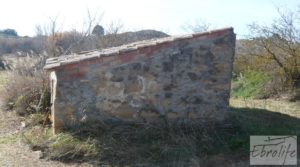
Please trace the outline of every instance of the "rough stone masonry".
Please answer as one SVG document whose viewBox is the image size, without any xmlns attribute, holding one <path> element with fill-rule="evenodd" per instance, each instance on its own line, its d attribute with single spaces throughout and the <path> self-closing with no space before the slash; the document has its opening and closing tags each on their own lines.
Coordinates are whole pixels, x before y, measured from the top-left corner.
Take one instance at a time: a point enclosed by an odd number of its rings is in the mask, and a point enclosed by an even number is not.
<svg viewBox="0 0 300 167">
<path fill-rule="evenodd" d="M 186 119 L 200 122 L 204 120 L 222 120 L 228 110 L 232 67 L 235 49 L 235 35 L 232 27 L 208 32 L 179 36 L 175 36 L 132 43 L 127 45 L 77 54 L 51 58 L 47 60 L 45 68 L 50 74 L 52 94 L 52 119 L 55 133 L 61 131 L 66 127 L 78 125 L 82 123 L 91 123 L 99 121 L 130 121 L 153 122 L 163 117 L 171 121 Z"/>
</svg>

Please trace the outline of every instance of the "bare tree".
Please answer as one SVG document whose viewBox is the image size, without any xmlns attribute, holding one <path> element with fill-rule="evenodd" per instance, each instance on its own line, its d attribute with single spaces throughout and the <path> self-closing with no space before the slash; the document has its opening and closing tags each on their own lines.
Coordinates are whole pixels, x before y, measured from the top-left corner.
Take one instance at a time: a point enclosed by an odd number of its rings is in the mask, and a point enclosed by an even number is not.
<svg viewBox="0 0 300 167">
<path fill-rule="evenodd" d="M 38 36 L 44 36 L 45 34 L 44 35 L 45 32 L 42 26 L 40 25 L 36 25 L 35 28 L 35 35 Z"/>
<path fill-rule="evenodd" d="M 81 32 L 79 32 L 75 30 L 72 32 L 76 32 L 76 41 L 70 44 L 68 48 L 67 47 L 63 53 L 63 54 L 67 54 L 73 51 L 78 52 L 84 50 L 88 50 L 96 48 L 95 43 L 95 41 L 92 36 L 93 29 L 99 24 L 103 17 L 104 13 L 102 13 L 98 14 L 98 10 L 94 13 L 96 14 L 92 14 L 88 8 L 87 10 L 87 16 L 85 19 Z"/>
<path fill-rule="evenodd" d="M 58 16 L 54 17 L 48 17 L 48 24 L 44 25 L 45 26 L 37 25 L 35 28 L 36 33 L 36 37 L 41 45 L 43 45 L 39 46 L 48 52 L 49 56 L 58 56 L 72 53 L 73 52 L 79 52 L 83 50 L 90 50 L 96 48 L 95 40 L 91 34 L 94 27 L 99 24 L 102 18 L 103 13 L 99 14 L 97 10 L 94 15 L 88 8 L 87 10 L 87 14 L 83 22 L 82 29 L 78 30 L 74 29 L 70 31 L 62 31 L 62 25 L 58 21 Z"/>
<path fill-rule="evenodd" d="M 108 25 L 106 29 L 106 34 L 116 34 L 121 32 L 121 30 L 122 32 L 124 28 L 124 24 L 119 20 L 114 20 L 116 21 L 111 21 Z"/>
<path fill-rule="evenodd" d="M 47 53 L 51 56 L 59 56 L 61 48 L 60 49 L 57 45 L 57 41 L 59 38 L 60 33 L 62 28 L 62 26 L 59 26 L 58 21 L 58 16 L 54 17 L 48 17 L 48 24 L 44 25 L 45 26 L 37 25 L 35 26 L 35 30 L 36 36 L 43 46 L 41 46 L 41 47 L 46 49 Z"/>
<path fill-rule="evenodd" d="M 119 36 L 118 34 L 123 31 L 124 27 L 124 24 L 119 20 L 115 20 L 117 21 L 112 21 L 110 22 L 105 30 L 105 36 L 99 36 L 96 41 L 97 41 L 97 48 L 104 48 L 116 46 L 121 45 L 123 40 L 124 36 Z"/>
<path fill-rule="evenodd" d="M 87 21 L 83 22 L 85 23 L 83 26 L 82 30 L 83 36 L 88 36 L 92 34 L 92 31 L 94 27 L 98 25 L 101 21 L 103 17 L 104 13 L 102 13 L 98 14 L 98 9 L 93 15 L 89 9 L 87 9 L 87 15 L 85 19 Z"/>
<path fill-rule="evenodd" d="M 251 31 L 252 38 L 259 47 L 263 48 L 263 52 L 255 55 L 268 59 L 276 64 L 278 68 L 278 72 L 283 74 L 285 81 L 286 85 L 293 88 L 300 85 L 300 31 L 300 11 L 295 12 L 291 11 L 284 13 L 278 9 L 279 17 L 269 26 L 265 26 L 257 24 L 253 24 L 249 26 Z"/>
</svg>

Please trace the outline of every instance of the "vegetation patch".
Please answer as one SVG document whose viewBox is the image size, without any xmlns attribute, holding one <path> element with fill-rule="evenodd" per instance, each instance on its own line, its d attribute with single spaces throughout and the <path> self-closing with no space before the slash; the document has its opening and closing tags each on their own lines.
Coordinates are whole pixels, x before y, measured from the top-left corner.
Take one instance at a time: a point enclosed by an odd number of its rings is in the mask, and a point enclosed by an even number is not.
<svg viewBox="0 0 300 167">
<path fill-rule="evenodd" d="M 171 126 L 162 122 L 155 125 L 151 124 L 145 124 L 129 123 L 117 125 L 103 125 L 98 124 L 88 125 L 83 125 L 56 135 L 52 135 L 52 129 L 35 126 L 26 131 L 23 136 L 24 140 L 28 142 L 33 150 L 42 150 L 44 158 L 66 162 L 88 162 L 97 166 L 105 165 L 118 166 L 211 166 L 215 161 L 212 157 L 223 155 L 227 155 L 234 156 L 234 161 L 245 161 L 248 165 L 249 135 L 300 135 L 300 120 L 286 115 L 272 112 L 266 110 L 242 108 L 240 109 L 233 108 L 228 117 L 223 123 L 211 123 L 204 126 L 200 125 L 181 124 Z"/>
<path fill-rule="evenodd" d="M 1 96 L 2 100 L 8 109 L 12 109 L 16 111 L 19 115 L 25 116 L 35 113 L 47 113 L 50 109 L 50 95 L 48 81 L 47 76 L 42 73 L 37 73 L 33 75 L 21 75 L 15 72 L 10 72 L 5 75 L 7 80 L 4 84 L 2 90 L 1 88 L 1 93 L 6 96 Z"/>
<path fill-rule="evenodd" d="M 249 70 L 245 72 L 240 76 L 236 78 L 232 81 L 233 88 L 232 89 L 231 95 L 234 97 L 241 98 L 265 98 L 269 96 L 268 91 L 266 87 L 267 83 L 272 79 L 268 75 L 262 72 L 258 71 L 251 71 Z"/>
<path fill-rule="evenodd" d="M 8 81 L 8 76 L 7 72 L 2 72 L 4 71 L 1 72 L 0 70 L 0 88 L 2 88 Z"/>
<path fill-rule="evenodd" d="M 41 150 L 45 156 L 49 159 L 53 160 L 57 160 L 65 162 L 70 162 L 68 161 L 77 162 L 86 161 L 91 159 L 91 157 L 95 158 L 95 156 L 98 153 L 96 149 L 95 143 L 89 139 L 87 139 L 84 141 L 80 140 L 69 133 L 64 133 L 53 135 L 51 128 L 44 128 L 40 126 L 35 126 L 24 132 L 22 136 L 23 141 L 27 143 L 33 151 Z"/>
<path fill-rule="evenodd" d="M 9 144 L 17 142 L 19 138 L 19 136 L 15 134 L 16 135 L 12 135 L 1 137 L 0 138 L 0 144 Z"/>
</svg>

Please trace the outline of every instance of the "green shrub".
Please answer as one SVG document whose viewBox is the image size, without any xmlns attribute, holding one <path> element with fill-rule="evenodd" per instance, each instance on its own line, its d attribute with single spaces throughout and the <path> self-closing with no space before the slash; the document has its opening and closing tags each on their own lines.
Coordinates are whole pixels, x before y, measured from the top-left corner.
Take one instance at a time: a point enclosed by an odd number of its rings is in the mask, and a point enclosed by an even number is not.
<svg viewBox="0 0 300 167">
<path fill-rule="evenodd" d="M 258 71 L 253 71 L 247 70 L 249 71 L 244 72 L 242 76 L 231 82 L 233 86 L 231 94 L 233 97 L 242 98 L 263 98 L 267 96 L 268 96 L 268 91 L 266 87 L 267 83 L 272 79 L 268 75 L 262 72 Z"/>
</svg>

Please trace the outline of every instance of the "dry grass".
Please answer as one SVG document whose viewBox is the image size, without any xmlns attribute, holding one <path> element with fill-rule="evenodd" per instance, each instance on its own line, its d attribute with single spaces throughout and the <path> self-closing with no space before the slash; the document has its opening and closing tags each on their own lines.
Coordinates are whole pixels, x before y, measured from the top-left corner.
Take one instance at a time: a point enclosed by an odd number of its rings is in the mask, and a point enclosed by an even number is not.
<svg viewBox="0 0 300 167">
<path fill-rule="evenodd" d="M 39 129 L 37 132 L 29 131 L 24 135 L 31 140 L 31 145 L 43 151 L 46 158 L 66 162 L 88 162 L 96 166 L 106 165 L 111 166 L 206 166 L 241 166 L 248 165 L 249 139 L 249 135 L 296 135 L 300 134 L 300 120 L 289 116 L 264 110 L 252 109 L 233 109 L 226 121 L 221 123 L 209 123 L 204 126 L 184 124 L 170 126 L 162 122 L 154 125 L 149 124 L 126 123 L 118 125 L 84 125 L 77 127 L 66 132 L 55 136 L 48 136 L 48 130 Z"/>
<path fill-rule="evenodd" d="M 83 125 L 75 129 L 71 129 L 67 132 L 52 136 L 48 134 L 49 129 L 44 129 L 34 128 L 24 134 L 24 138 L 28 141 L 32 148 L 42 150 L 46 158 L 66 162 L 88 162 L 96 166 L 104 165 L 113 166 L 199 166 L 205 164 L 212 164 L 206 161 L 208 157 L 224 152 L 231 152 L 225 138 L 232 133 L 232 128 L 228 129 L 221 127 L 217 124 L 210 124 L 206 126 L 188 125 L 172 126 L 168 126 L 164 123 L 160 123 L 156 125 L 148 124 L 124 123 L 126 124 L 110 126 L 106 124 L 105 128 L 101 125 Z M 223 135 L 219 132 L 224 131 L 227 135 Z"/>
<path fill-rule="evenodd" d="M 2 89 L 4 85 L 8 82 L 8 72 L 4 71 L 0 71 L 0 89 Z"/>
<path fill-rule="evenodd" d="M 29 145 L 34 151 L 38 150 L 43 151 L 44 156 L 48 159 L 61 161 L 66 162 L 79 162 L 91 160 L 91 158 L 95 158 L 98 153 L 97 147 L 95 146 L 95 142 L 90 139 L 83 140 L 85 141 L 80 140 L 68 133 L 64 133 L 53 135 L 53 130 L 49 128 L 44 128 L 40 126 L 35 126 L 23 132 L 22 137 L 23 141 Z"/>
<path fill-rule="evenodd" d="M 2 88 L 1 93 L 2 94 L 1 99 L 4 104 L 8 109 L 12 109 L 16 110 L 18 114 L 22 115 L 26 115 L 39 112 L 44 112 L 45 114 L 48 110 L 50 105 L 50 98 L 48 82 L 48 78 L 45 74 L 41 73 L 31 76 L 25 75 L 21 75 L 15 72 L 7 72 L 5 77 L 6 81 Z"/>
<path fill-rule="evenodd" d="M 43 167 L 67 167 L 86 166 L 92 166 L 86 163 L 75 164 L 77 163 L 66 164 L 61 162 L 55 161 L 48 161 L 45 159 L 40 159 L 41 151 L 33 151 L 32 147 L 27 147 L 29 146 L 22 141 L 23 137 L 22 136 L 22 132 L 26 132 L 26 135 L 32 131 L 36 131 L 32 135 L 34 134 L 41 139 L 32 142 L 41 142 L 53 136 L 53 135 L 50 131 L 40 130 L 44 128 L 37 128 L 31 124 L 29 120 L 34 119 L 30 117 L 27 121 L 29 126 L 22 130 L 21 126 L 21 122 L 24 121 L 24 118 L 18 116 L 15 112 L 11 111 L 2 111 L 0 108 L 0 166 L 15 166 L 30 167 L 34 166 Z M 37 117 L 39 116 L 33 115 L 31 117 Z M 40 136 L 45 136 L 44 138 Z"/>
<path fill-rule="evenodd" d="M 248 165 L 249 139 L 249 135 L 286 135 L 291 134 L 296 135 L 300 134 L 300 120 L 289 116 L 264 110 L 252 109 L 233 109 L 226 121 L 221 124 L 217 123 L 211 123 L 204 126 L 183 124 L 175 126 L 170 126 L 162 122 L 157 124 L 146 124 L 126 123 L 118 125 L 84 125 L 69 130 L 64 133 L 53 135 L 51 128 L 44 128 L 40 126 L 28 126 L 24 131 L 22 138 L 30 147 L 34 151 L 38 150 L 43 151 L 43 158 L 64 162 L 88 163 L 97 166 L 173 166 L 202 166 L 206 167 L 213 166 L 241 166 Z M 16 139 L 10 138 L 4 138 L 1 142 L 13 141 Z"/>
</svg>

